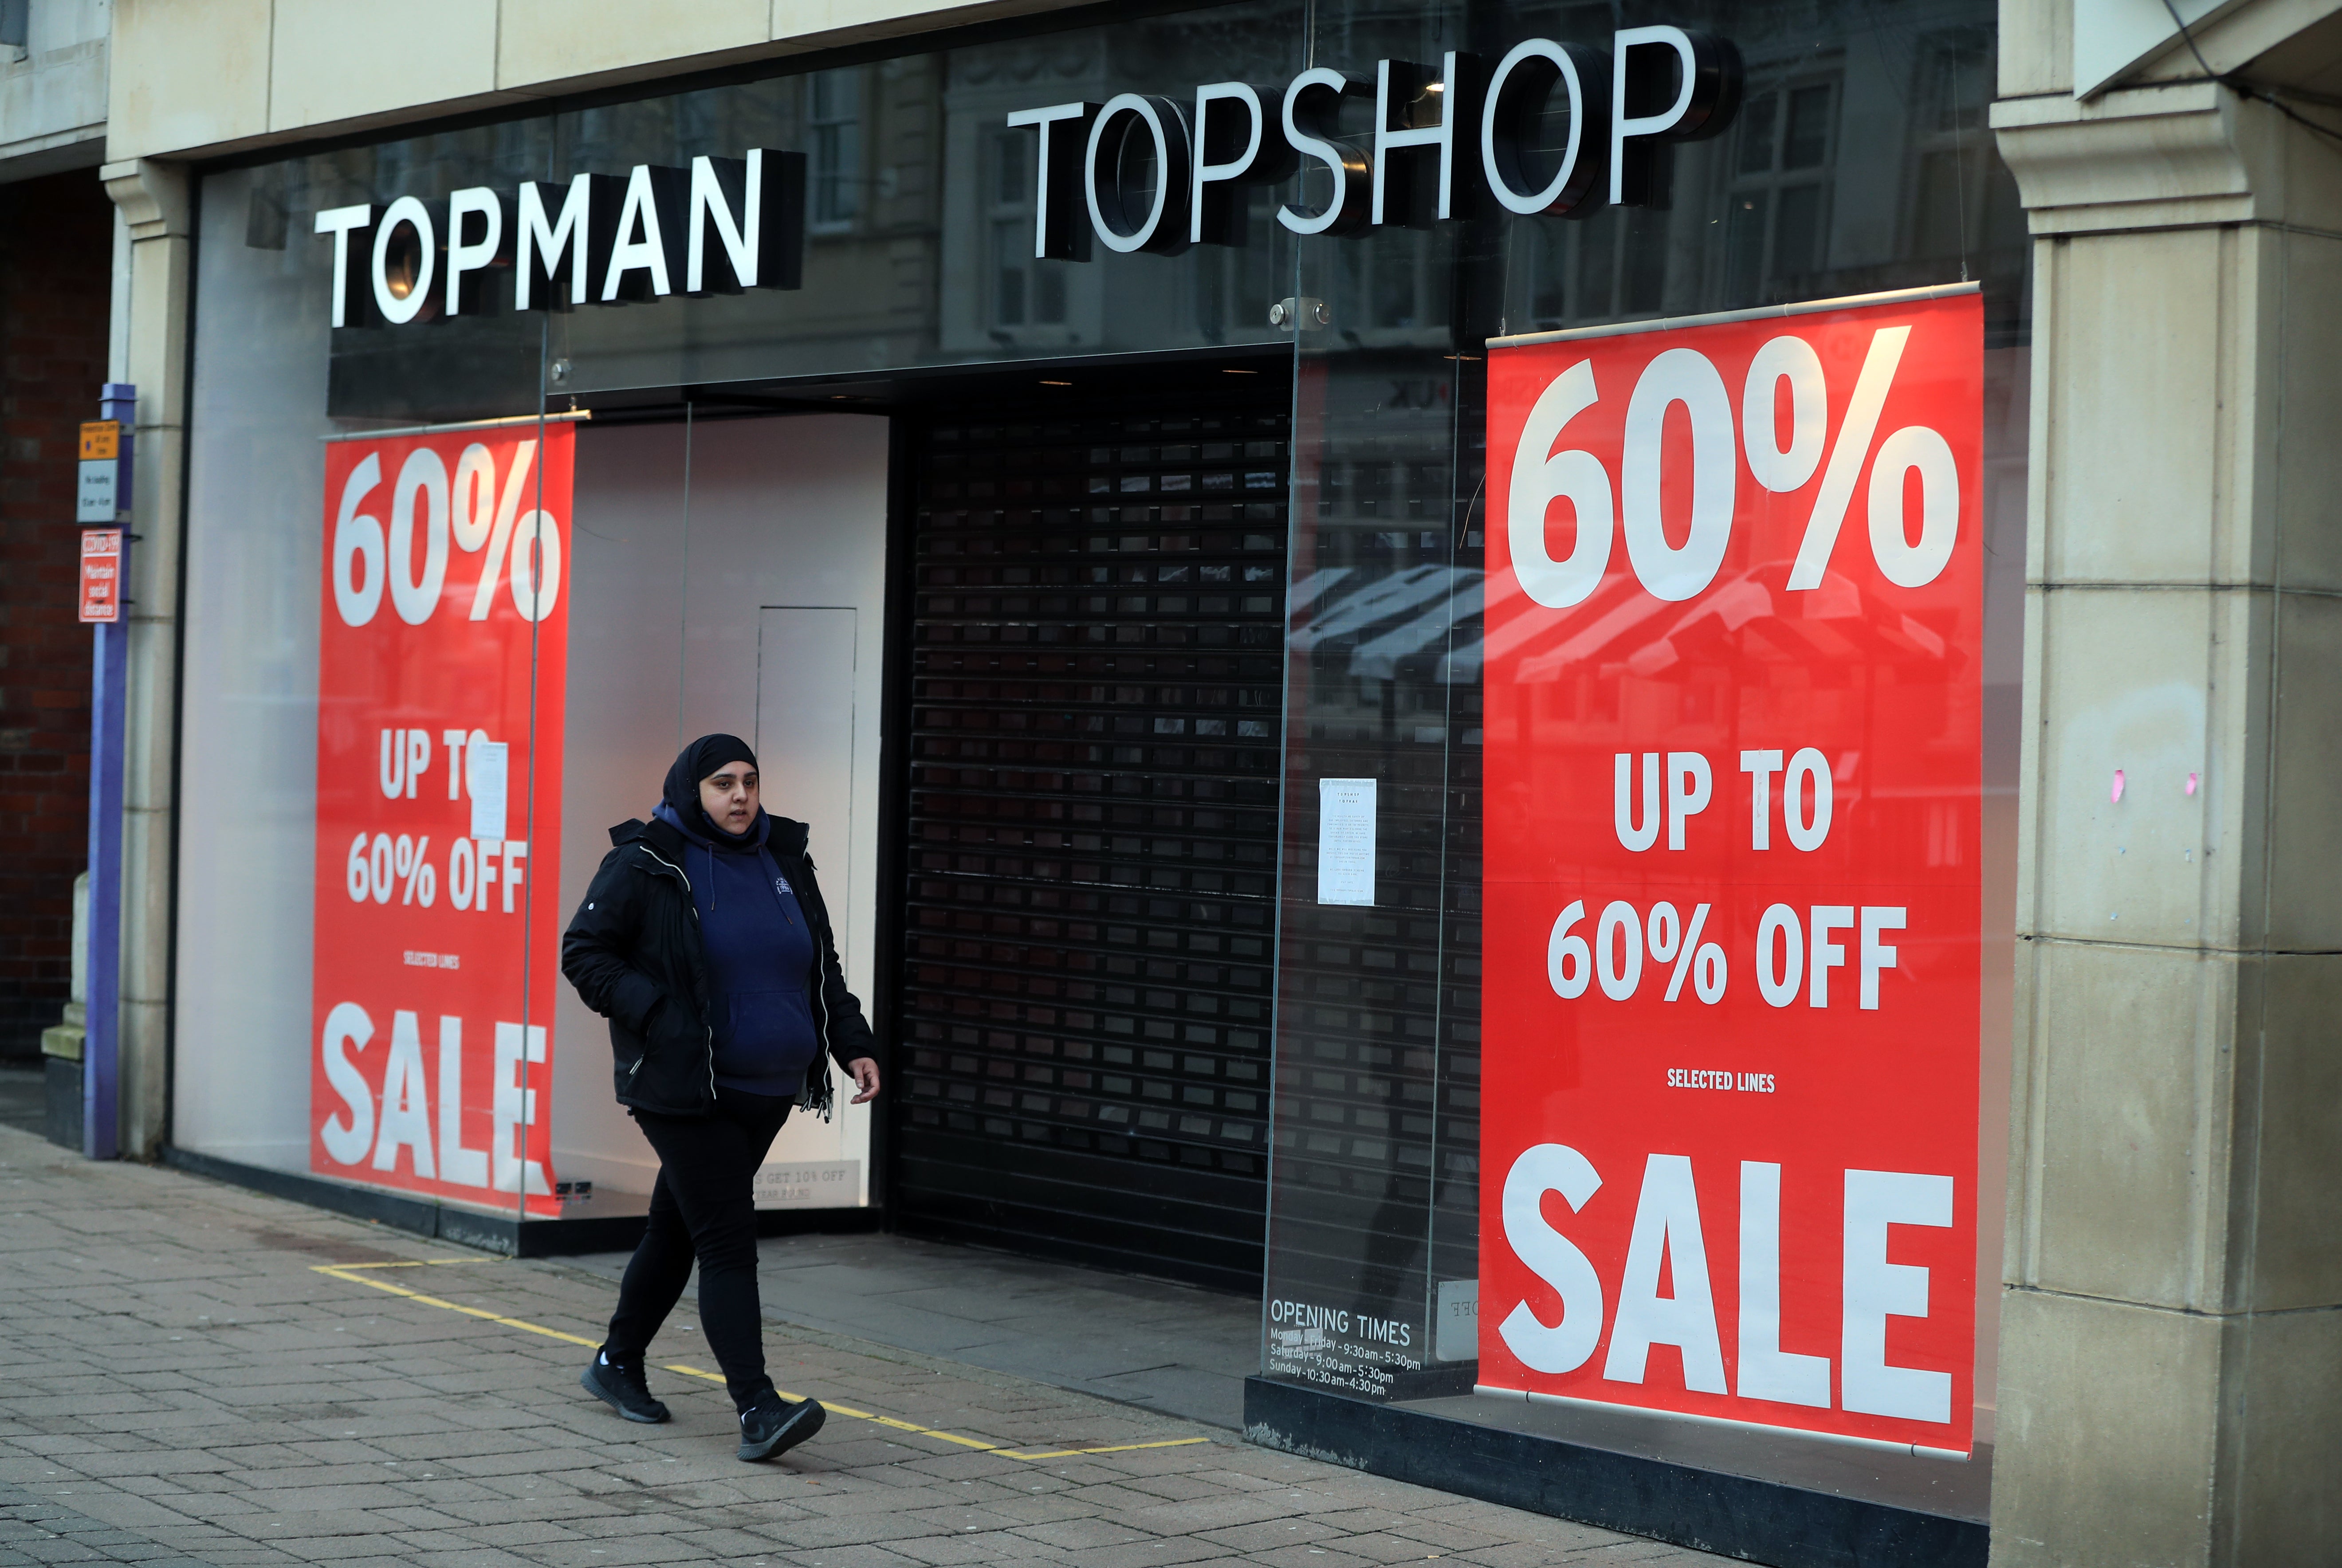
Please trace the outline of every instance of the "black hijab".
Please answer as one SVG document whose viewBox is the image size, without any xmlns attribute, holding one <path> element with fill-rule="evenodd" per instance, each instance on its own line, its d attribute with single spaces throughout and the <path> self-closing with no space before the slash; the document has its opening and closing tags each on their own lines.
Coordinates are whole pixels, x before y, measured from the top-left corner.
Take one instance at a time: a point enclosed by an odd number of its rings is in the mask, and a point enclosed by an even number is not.
<svg viewBox="0 0 2342 1568">
<path fill-rule="evenodd" d="M 760 806 L 757 818 L 746 834 L 736 835 L 721 828 L 706 815 L 700 803 L 699 784 L 730 763 L 746 762 L 752 770 L 757 766 L 753 749 L 738 737 L 722 733 L 704 736 L 684 747 L 669 768 L 663 784 L 662 800 L 687 832 L 721 847 L 749 850 L 763 843 L 766 817 Z"/>
</svg>

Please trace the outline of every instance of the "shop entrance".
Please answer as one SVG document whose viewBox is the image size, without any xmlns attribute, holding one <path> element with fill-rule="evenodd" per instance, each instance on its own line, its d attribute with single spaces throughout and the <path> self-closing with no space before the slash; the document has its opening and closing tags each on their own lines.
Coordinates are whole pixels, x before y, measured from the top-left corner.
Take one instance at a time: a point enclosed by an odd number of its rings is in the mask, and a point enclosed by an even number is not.
<svg viewBox="0 0 2342 1568">
<path fill-rule="evenodd" d="M 1260 393 L 1071 414 L 930 416 L 913 426 L 913 584 L 906 647 L 911 688 L 905 799 L 891 1218 L 900 1227 L 1246 1291 L 1258 1289 L 1265 1210 L 1289 409 L 1284 377 L 1260 375 Z"/>
<path fill-rule="evenodd" d="M 881 623 L 884 618 L 888 421 L 864 414 L 716 418 L 696 410 L 688 420 L 589 423 L 578 434 L 578 504 L 571 546 L 561 919 L 576 907 L 608 847 L 606 825 L 647 815 L 668 757 L 696 734 L 740 734 L 756 751 L 768 809 L 806 823 L 848 986 L 867 1002 L 876 947 Z M 553 1154 L 562 1178 L 593 1182 L 594 1195 L 571 1205 L 568 1219 L 640 1211 L 656 1174 L 652 1154 L 611 1094 L 607 1025 L 565 984 L 557 989 L 552 1097 Z M 776 1228 L 836 1223 L 868 1200 L 872 1111 L 841 1104 L 833 1116 L 791 1115 L 756 1180 L 756 1201 Z"/>
</svg>

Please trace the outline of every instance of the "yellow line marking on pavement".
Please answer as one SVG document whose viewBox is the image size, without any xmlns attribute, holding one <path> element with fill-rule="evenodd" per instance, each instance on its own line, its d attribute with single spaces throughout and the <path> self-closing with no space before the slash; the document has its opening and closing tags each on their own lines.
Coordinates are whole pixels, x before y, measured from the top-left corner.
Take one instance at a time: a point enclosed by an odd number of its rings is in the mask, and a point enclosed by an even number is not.
<svg viewBox="0 0 2342 1568">
<path fill-rule="evenodd" d="M 451 1311 L 510 1328 L 597 1350 L 600 1342 L 479 1308 L 465 1305 L 380 1280 L 363 1277 L 354 1271 L 505 1262 L 496 1258 L 446 1258 L 400 1262 L 312 1265 L 314 1271 L 346 1283 L 364 1285 L 423 1304 Z M 1031 1461 L 1199 1444 L 1211 1441 L 1199 1437 L 1024 1453 L 1004 1444 L 995 1443 L 825 1401 L 825 1408 L 831 1413 L 1011 1459 Z M 721 1384 L 723 1374 L 680 1363 L 662 1363 L 662 1370 Z M 783 1398 L 799 1402 L 810 1396 L 776 1389 Z"/>
<path fill-rule="evenodd" d="M 600 1342 L 420 1293 L 380 1280 L 366 1278 L 350 1272 L 353 1268 L 384 1265 L 349 1265 L 315 1264 L 313 1270 L 346 1283 L 361 1284 L 419 1303 L 551 1338 L 598 1349 Z M 489 1259 L 429 1260 L 433 1262 L 464 1263 L 497 1261 Z"/>
<path fill-rule="evenodd" d="M 1186 1439 L 1156 1441 L 1124 1444 L 1095 1446 L 1032 1453 L 999 1450 L 1003 1456 L 1018 1460 L 1036 1461 L 1073 1456 L 1107 1453 L 1198 1444 L 1209 1442 L 1208 1438 L 1196 1437 Z"/>
</svg>

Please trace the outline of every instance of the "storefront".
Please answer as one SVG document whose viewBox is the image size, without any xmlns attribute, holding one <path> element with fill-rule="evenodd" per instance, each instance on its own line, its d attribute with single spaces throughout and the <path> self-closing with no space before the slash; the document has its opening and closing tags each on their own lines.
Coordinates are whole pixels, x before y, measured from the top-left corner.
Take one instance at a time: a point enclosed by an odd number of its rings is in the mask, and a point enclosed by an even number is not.
<svg viewBox="0 0 2342 1568">
<path fill-rule="evenodd" d="M 679 742 L 720 728 L 756 741 L 776 810 L 801 817 L 894 1076 L 877 1108 L 792 1120 L 761 1187 L 777 1224 L 887 1223 L 1264 1294 L 1252 1435 L 1462 1490 L 1772 1560 L 1980 1562 L 1990 1475 L 2004 1121 L 2012 961 L 2028 322 L 2022 215 L 1985 128 L 1997 34 L 1989 5 L 1918 0 L 1873 8 L 1254 4 L 981 31 L 212 167 L 196 183 L 171 1143 L 184 1160 L 431 1211 L 441 1232 L 522 1244 L 640 1213 L 650 1162 L 610 1095 L 604 1028 L 558 977 L 557 937 L 619 822 L 644 814 Z"/>
</svg>

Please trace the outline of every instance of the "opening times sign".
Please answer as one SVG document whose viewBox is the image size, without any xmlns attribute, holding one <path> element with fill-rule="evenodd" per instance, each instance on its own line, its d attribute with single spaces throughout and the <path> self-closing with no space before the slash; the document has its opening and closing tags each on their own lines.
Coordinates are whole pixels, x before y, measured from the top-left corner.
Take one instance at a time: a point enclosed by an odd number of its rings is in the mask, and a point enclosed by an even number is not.
<svg viewBox="0 0 2342 1568">
<path fill-rule="evenodd" d="M 555 1007 L 558 836 L 566 641 L 563 564 L 571 499 L 574 428 L 565 422 L 336 443 L 327 448 L 319 716 L 311 1117 L 314 1171 L 473 1203 L 507 1203 L 525 1192 L 532 1211 L 552 1212 L 549 1028 Z"/>
<path fill-rule="evenodd" d="M 1976 293 L 1927 294 L 1494 345 L 1488 363 L 1492 554 L 1486 616 L 1486 1028 L 1480 1376 L 1483 1386 L 1964 1454 L 1971 1447 L 1977 1205 L 1982 313 Z"/>
</svg>

